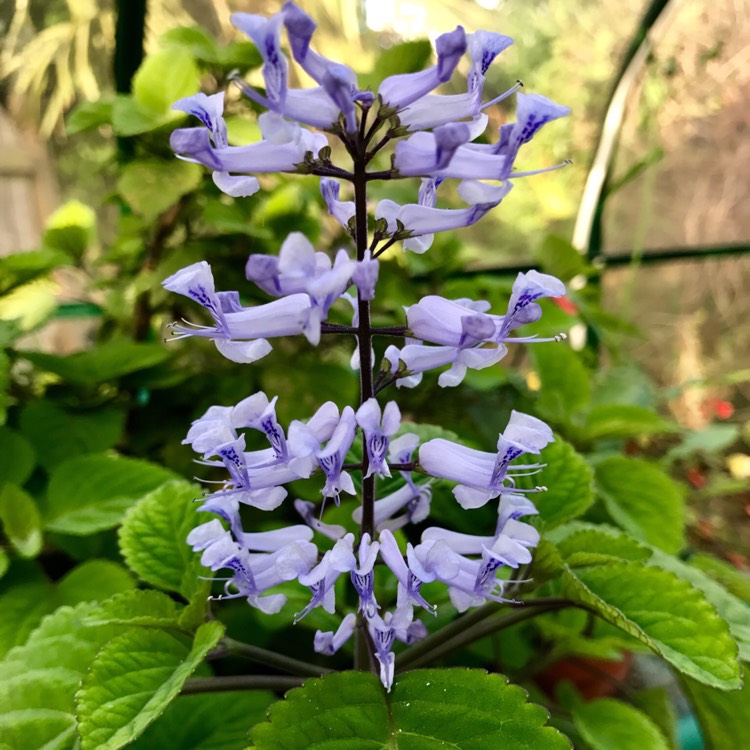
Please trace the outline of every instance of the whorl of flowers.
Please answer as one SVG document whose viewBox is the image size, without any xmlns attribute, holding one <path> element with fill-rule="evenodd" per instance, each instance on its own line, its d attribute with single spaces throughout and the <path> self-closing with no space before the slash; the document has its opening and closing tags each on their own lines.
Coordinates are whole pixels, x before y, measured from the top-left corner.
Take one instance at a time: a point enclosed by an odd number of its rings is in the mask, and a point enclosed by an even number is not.
<svg viewBox="0 0 750 750">
<path fill-rule="evenodd" d="M 294 622 L 318 606 L 336 613 L 335 584 L 341 574 L 349 577 L 359 598 L 358 612 L 344 615 L 337 631 L 316 633 L 314 650 L 332 655 L 355 631 L 369 640 L 386 689 L 394 682 L 394 639 L 409 644 L 427 634 L 425 625 L 415 618 L 415 608 L 436 612 L 420 591 L 424 583 L 441 581 L 458 612 L 491 601 L 506 601 L 500 569 L 526 565 L 540 536 L 534 527 L 518 519 L 538 513 L 529 496 L 545 488 L 519 489 L 513 476 L 537 471 L 538 462 L 517 463 L 526 453 L 535 456 L 554 439 L 550 428 L 536 417 L 513 411 L 498 438 L 496 452 L 478 451 L 444 439 L 421 441 L 416 434 L 400 432 L 401 415 L 396 401 L 381 402 L 375 397 L 390 385 L 417 387 L 425 371 L 440 370 L 439 385 L 458 386 L 469 369 L 483 369 L 502 360 L 510 344 L 541 341 L 515 332 L 541 316 L 540 298 L 564 296 L 565 286 L 554 277 L 533 271 L 517 275 L 506 310 L 492 312 L 487 302 L 430 295 L 406 308 L 403 327 L 375 329 L 369 316 L 379 274 L 378 256 L 398 241 L 408 251 L 426 253 L 436 233 L 472 225 L 503 201 L 522 172 L 514 169 L 520 150 L 546 123 L 570 112 L 541 95 L 510 90 L 485 102 L 485 75 L 496 58 L 513 40 L 486 30 L 467 35 L 460 26 L 436 39 L 437 63 L 424 71 L 387 77 L 375 93 L 360 89 L 352 68 L 321 56 L 310 46 L 316 23 L 291 1 L 271 19 L 238 12 L 231 21 L 257 45 L 263 59 L 264 93 L 236 79 L 244 94 L 268 110 L 258 118 L 263 139 L 251 145 L 229 146 L 223 114 L 224 94 L 199 94 L 177 101 L 173 107 L 196 117 L 202 125 L 174 130 L 170 143 L 179 157 L 208 166 L 219 189 L 234 197 L 250 196 L 261 188 L 255 174 L 286 172 L 317 175 L 328 212 L 353 236 L 355 254 L 340 248 L 333 258 L 316 250 L 304 235 L 292 231 L 276 255 L 250 254 L 245 276 L 274 299 L 266 304 L 244 306 L 237 291 L 216 291 L 210 265 L 202 260 L 165 279 L 164 288 L 191 298 L 209 312 L 213 325 L 173 324 L 175 337 L 206 336 L 232 362 L 251 363 L 269 354 L 274 338 L 301 334 L 314 346 L 324 334 L 348 334 L 356 338 L 352 364 L 359 370 L 361 399 L 357 407 L 326 402 L 305 419 L 281 425 L 276 416 L 276 400 L 259 391 L 233 406 L 213 406 L 191 426 L 185 440 L 200 456 L 200 464 L 226 468 L 227 480 L 200 501 L 213 518 L 190 532 L 187 542 L 202 553 L 202 563 L 225 581 L 223 598 L 242 598 L 265 613 L 278 613 L 287 599 L 275 588 L 294 579 L 310 590 L 310 599 Z M 323 505 L 293 500 L 301 523 L 272 531 L 246 532 L 241 519 L 242 505 L 273 512 L 289 497 L 286 484 L 315 474 L 323 475 L 323 500 L 350 504 L 359 535 L 324 521 Z M 402 549 L 393 533 L 429 519 L 433 477 L 453 482 L 455 499 L 464 509 L 497 504 L 495 532 L 478 537 L 424 524 L 420 543 Z M 374 226 L 368 226 L 367 185 L 372 180 L 421 177 L 416 203 L 401 205 L 386 199 L 374 206 Z M 489 144 L 474 142 L 487 128 L 487 108 L 515 93 L 517 122 L 502 125 Z M 295 61 L 318 85 L 308 89 L 290 89 L 282 33 Z M 441 95 L 433 92 L 451 77 L 465 54 L 469 59 L 465 94 Z M 440 184 L 455 179 L 466 208 L 438 208 Z M 396 603 L 377 601 L 374 578 L 390 572 L 398 581 Z M 327 323 L 329 311 L 342 301 L 354 309 L 351 327 Z M 341 140 L 352 161 L 345 167 L 332 163 L 329 138 Z M 390 170 L 368 170 L 376 153 L 395 143 Z M 377 335 L 394 338 L 378 368 L 374 366 L 372 340 Z M 401 476 L 399 487 L 376 499 L 378 479 Z M 261 434 L 268 447 L 247 451 L 246 440 L 251 431 Z M 361 458 L 348 458 L 357 439 L 362 442 Z M 313 538 L 327 539 L 322 556 Z"/>
</svg>

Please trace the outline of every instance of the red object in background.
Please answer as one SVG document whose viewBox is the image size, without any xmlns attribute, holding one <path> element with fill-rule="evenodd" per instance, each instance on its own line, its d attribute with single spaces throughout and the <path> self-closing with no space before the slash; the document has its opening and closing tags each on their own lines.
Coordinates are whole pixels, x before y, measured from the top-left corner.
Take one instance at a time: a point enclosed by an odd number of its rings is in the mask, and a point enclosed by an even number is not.
<svg viewBox="0 0 750 750">
<path fill-rule="evenodd" d="M 552 298 L 552 300 L 561 310 L 569 315 L 573 316 L 577 316 L 579 311 L 576 305 L 566 296 L 560 297 Z"/>
<path fill-rule="evenodd" d="M 633 662 L 633 654 L 628 652 L 618 661 L 606 660 L 587 657 L 573 657 L 560 660 L 535 677 L 537 684 L 550 698 L 554 698 L 555 690 L 558 684 L 565 679 L 571 682 L 586 700 L 590 700 L 613 695 L 630 672 Z"/>
<path fill-rule="evenodd" d="M 735 409 L 732 403 L 726 400 L 715 398 L 709 398 L 703 404 L 703 411 L 706 416 L 710 417 L 714 416 L 721 420 L 726 420 L 731 418 L 734 414 Z"/>
<path fill-rule="evenodd" d="M 697 489 L 702 489 L 706 484 L 706 476 L 698 469 L 693 467 L 686 470 L 686 478 L 693 487 Z"/>
</svg>

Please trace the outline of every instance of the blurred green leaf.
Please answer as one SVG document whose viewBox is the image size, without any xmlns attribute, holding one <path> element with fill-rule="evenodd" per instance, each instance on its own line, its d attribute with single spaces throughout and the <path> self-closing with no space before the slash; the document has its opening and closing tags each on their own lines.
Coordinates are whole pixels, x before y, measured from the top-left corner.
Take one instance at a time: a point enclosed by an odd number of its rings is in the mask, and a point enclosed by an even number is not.
<svg viewBox="0 0 750 750">
<path fill-rule="evenodd" d="M 750 576 L 727 562 L 706 553 L 699 552 L 689 559 L 689 563 L 719 583 L 733 595 L 747 604 L 750 604 Z"/>
<path fill-rule="evenodd" d="M 370 86 L 374 91 L 382 80 L 389 76 L 415 72 L 422 70 L 432 58 L 432 46 L 429 40 L 423 39 L 395 44 L 381 53 L 370 73 L 359 75 L 359 84 L 364 87 Z"/>
<path fill-rule="evenodd" d="M 132 161 L 123 168 L 117 184 L 119 192 L 134 211 L 148 220 L 153 220 L 173 205 L 184 195 L 199 187 L 205 170 L 199 165 L 176 159 L 164 160 L 150 159 Z"/>
<path fill-rule="evenodd" d="M 10 482 L 20 486 L 24 484 L 31 474 L 35 464 L 35 451 L 29 441 L 21 434 L 7 427 L 0 427 L 0 482 Z"/>
<path fill-rule="evenodd" d="M 66 131 L 69 136 L 88 131 L 106 125 L 111 124 L 113 113 L 113 100 L 104 98 L 93 101 L 85 101 L 80 103 L 71 111 L 66 120 Z"/>
<path fill-rule="evenodd" d="M 14 484 L 6 483 L 0 486 L 0 519 L 3 531 L 11 544 L 22 557 L 31 558 L 38 556 L 42 546 L 42 533 L 40 516 L 33 498 L 21 488 Z"/>
<path fill-rule="evenodd" d="M 204 28 L 197 26 L 190 27 L 179 27 L 167 30 L 160 38 L 160 47 L 167 48 L 174 47 L 181 51 L 186 51 L 193 59 L 209 62 L 217 62 L 219 54 L 219 45 Z"/>
<path fill-rule="evenodd" d="M 700 430 L 688 432 L 681 443 L 670 449 L 666 456 L 668 461 L 688 458 L 696 454 L 702 454 L 708 456 L 718 455 L 730 448 L 740 438 L 740 430 L 738 426 L 733 424 L 712 424 Z"/>
<path fill-rule="evenodd" d="M 573 709 L 573 719 L 577 728 L 588 745 L 594 750 L 646 750 L 669 750 L 669 746 L 659 727 L 644 713 L 630 705 L 610 698 L 604 698 L 588 702 L 580 701 Z"/>
<path fill-rule="evenodd" d="M 601 404 L 593 408 L 588 414 L 585 423 L 581 429 L 581 434 L 584 439 L 591 440 L 622 439 L 632 437 L 675 432 L 679 428 L 673 423 L 664 419 L 651 410 L 637 406 L 620 404 Z"/>
<path fill-rule="evenodd" d="M 685 512 L 683 491 L 659 466 L 647 460 L 614 456 L 595 465 L 596 487 L 607 511 L 617 524 L 638 538 L 672 553 L 678 552 L 684 546 Z"/>
<path fill-rule="evenodd" d="M 547 235 L 536 251 L 536 256 L 544 272 L 553 275 L 566 283 L 576 276 L 590 273 L 591 268 L 587 262 L 584 254 L 580 253 L 569 241 L 561 237 L 553 235 Z"/>
<path fill-rule="evenodd" d="M 0 291 L 5 292 L 20 284 L 24 284 L 57 268 L 72 264 L 72 259 L 68 253 L 58 249 L 43 248 L 39 250 L 15 253 L 0 259 Z"/>
<path fill-rule="evenodd" d="M 750 669 L 746 664 L 743 670 L 744 684 L 740 690 L 728 692 L 703 685 L 694 680 L 683 677 L 681 681 L 683 687 L 699 721 L 701 729 L 710 750 L 739 750 L 747 735 L 747 718 L 750 713 Z"/>
<path fill-rule="evenodd" d="M 567 564 L 573 568 L 583 566 L 602 564 L 609 562 L 628 561 L 647 562 L 653 554 L 651 549 L 616 529 L 603 524 L 595 525 L 587 523 L 574 522 L 551 532 L 550 537 Z"/>
<path fill-rule="evenodd" d="M 536 406 L 543 417 L 557 423 L 564 424 L 570 421 L 573 414 L 588 406 L 591 390 L 590 375 L 580 358 L 570 347 L 564 344 L 540 344 L 530 348 L 531 357 L 540 380 L 540 389 L 537 393 Z"/>
<path fill-rule="evenodd" d="M 46 401 L 33 401 L 23 408 L 20 417 L 20 428 L 23 435 L 29 441 L 36 451 L 38 462 L 49 472 L 63 461 L 85 454 L 103 451 L 112 447 L 121 439 L 125 416 L 121 410 L 107 407 L 92 411 L 68 411 L 48 400 Z"/>
<path fill-rule="evenodd" d="M 45 278 L 37 278 L 14 289 L 0 298 L 0 320 L 13 322 L 21 332 L 30 332 L 51 318 L 57 308 L 56 296 L 58 289 L 57 283 L 51 279 Z"/>
<path fill-rule="evenodd" d="M 85 535 L 113 527 L 122 521 L 123 515 L 137 500 L 155 488 L 175 477 L 173 473 L 155 464 L 143 460 L 105 454 L 95 454 L 71 459 L 60 464 L 51 475 L 43 516 L 45 527 L 51 530 L 69 534 Z"/>
<path fill-rule="evenodd" d="M 180 696 L 167 708 L 166 712 L 133 743 L 128 746 L 131 750 L 150 750 L 173 747 L 182 750 L 243 750 L 247 745 L 247 735 L 250 728 L 264 719 L 267 707 L 278 699 L 273 693 L 265 691 L 244 691 L 208 695 Z"/>
<path fill-rule="evenodd" d="M 169 704 L 176 698 L 185 682 L 220 639 L 224 629 L 220 622 L 214 621 L 200 626 L 191 649 L 182 640 L 164 631 L 145 629 L 132 629 L 118 636 L 105 645 L 96 656 L 76 696 L 76 715 L 82 750 L 117 750 L 140 736 L 146 728 L 161 715 Z"/>
<path fill-rule="evenodd" d="M 93 208 L 73 199 L 58 208 L 46 222 L 43 243 L 45 247 L 62 251 L 68 254 L 74 258 L 78 258 L 95 242 L 97 221 Z"/>
<path fill-rule="evenodd" d="M 133 78 L 132 85 L 133 96 L 138 105 L 157 114 L 166 114 L 170 109 L 173 102 L 181 98 L 197 93 L 200 88 L 200 73 L 190 52 L 184 48 L 173 46 L 147 56 Z"/>
<path fill-rule="evenodd" d="M 152 131 L 184 118 L 184 114 L 177 112 L 156 112 L 141 105 L 132 96 L 118 95 L 115 99 L 112 106 L 112 123 L 115 133 L 119 136 L 127 137 L 138 135 Z"/>
<path fill-rule="evenodd" d="M 134 342 L 126 339 L 112 339 L 106 342 L 80 352 L 66 356 L 58 356 L 42 352 L 24 351 L 23 356 L 39 367 L 59 375 L 66 380 L 79 385 L 95 385 L 162 363 L 170 357 L 170 352 L 163 344 Z"/>
</svg>

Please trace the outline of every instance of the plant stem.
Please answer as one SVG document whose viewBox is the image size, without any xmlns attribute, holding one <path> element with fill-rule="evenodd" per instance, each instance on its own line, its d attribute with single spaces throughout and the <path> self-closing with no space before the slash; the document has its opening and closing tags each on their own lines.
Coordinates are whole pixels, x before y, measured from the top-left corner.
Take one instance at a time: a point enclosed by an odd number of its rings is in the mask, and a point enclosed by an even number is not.
<svg viewBox="0 0 750 750">
<path fill-rule="evenodd" d="M 276 668 L 295 676 L 320 676 L 333 670 L 299 660 L 268 650 L 229 638 L 225 638 L 221 641 L 226 654 L 244 657 L 253 662 Z"/>
<path fill-rule="evenodd" d="M 459 618 L 442 629 L 410 648 L 397 659 L 398 670 L 402 670 L 406 667 L 412 668 L 421 666 L 497 631 L 544 613 L 572 606 L 590 610 L 586 605 L 568 599 L 548 598 L 542 598 L 512 605 L 515 610 L 503 617 L 492 617 L 500 611 L 502 605 L 497 603 L 489 603 Z"/>
<path fill-rule="evenodd" d="M 301 677 L 258 675 L 232 675 L 207 678 L 201 678 L 189 679 L 184 685 L 181 691 L 181 695 L 188 695 L 202 693 L 247 690 L 268 690 L 285 691 L 303 684 L 305 678 Z"/>
</svg>

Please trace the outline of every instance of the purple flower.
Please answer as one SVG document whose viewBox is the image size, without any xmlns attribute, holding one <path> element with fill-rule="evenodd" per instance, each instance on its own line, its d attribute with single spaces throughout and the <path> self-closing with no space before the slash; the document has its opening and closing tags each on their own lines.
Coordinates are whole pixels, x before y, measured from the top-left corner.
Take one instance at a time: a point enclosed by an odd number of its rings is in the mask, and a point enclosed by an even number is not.
<svg viewBox="0 0 750 750">
<path fill-rule="evenodd" d="M 363 259 L 357 263 L 352 275 L 352 279 L 358 290 L 360 299 L 367 301 L 374 299 L 375 293 L 375 288 L 379 273 L 379 262 L 371 258 L 371 252 L 369 249 L 365 251 Z"/>
<path fill-rule="evenodd" d="M 355 215 L 355 207 L 353 201 L 340 201 L 339 197 L 341 185 L 339 181 L 330 178 L 324 177 L 320 179 L 320 189 L 330 215 L 334 217 L 336 221 L 349 231 L 351 230 L 350 223 Z"/>
<path fill-rule="evenodd" d="M 428 634 L 424 624 L 418 621 L 413 622 L 413 608 L 410 604 L 398 607 L 394 613 L 386 612 L 382 618 L 377 614 L 367 620 L 368 628 L 376 649 L 375 657 L 380 665 L 380 680 L 389 693 L 393 684 L 395 670 L 395 656 L 391 650 L 395 639 L 410 645 Z"/>
<path fill-rule="evenodd" d="M 207 132 L 201 128 L 178 129 L 172 134 L 170 142 L 176 153 L 185 155 L 208 166 L 214 161 L 213 150 L 228 147 L 226 124 L 223 117 L 224 92 L 209 96 L 200 93 L 179 100 L 172 105 L 172 109 L 182 111 L 197 117 L 209 131 Z M 250 176 L 234 176 L 225 171 L 221 171 L 217 160 L 217 169 L 213 173 L 213 180 L 219 189 L 232 197 L 246 197 L 252 195 L 259 190 L 258 180 Z"/>
<path fill-rule="evenodd" d="M 339 627 L 335 633 L 331 631 L 325 632 L 318 630 L 314 637 L 314 649 L 316 653 L 321 653 L 330 656 L 337 652 L 349 639 L 354 632 L 356 624 L 356 616 L 353 612 L 344 617 Z"/>
<path fill-rule="evenodd" d="M 364 616 L 370 618 L 377 614 L 378 606 L 374 596 L 374 567 L 380 546 L 378 542 L 372 542 L 369 534 L 363 533 L 358 552 L 358 566 L 351 571 L 351 579 L 359 598 L 358 611 L 363 612 Z"/>
<path fill-rule="evenodd" d="M 316 506 L 310 502 L 298 499 L 294 501 L 294 508 L 302 517 L 307 525 L 324 536 L 335 541 L 341 538 L 346 534 L 346 530 L 343 526 L 325 523 L 315 516 Z"/>
<path fill-rule="evenodd" d="M 286 597 L 281 594 L 262 596 L 267 590 L 287 581 L 293 580 L 311 569 L 317 558 L 317 549 L 314 544 L 303 540 L 294 541 L 281 547 L 272 553 L 251 555 L 248 551 L 233 540 L 229 532 L 225 532 L 205 547 L 200 563 L 214 571 L 226 568 L 233 572 L 229 577 L 216 580 L 225 580 L 225 594 L 218 599 L 246 598 L 249 604 L 268 614 L 277 613 L 286 602 Z M 197 534 L 191 542 L 197 545 L 204 545 L 206 540 Z"/>
<path fill-rule="evenodd" d="M 436 65 L 426 70 L 414 73 L 390 76 L 382 81 L 378 90 L 379 96 L 385 106 L 399 110 L 407 106 L 450 79 L 457 64 L 466 49 L 466 36 L 463 28 L 459 25 L 454 31 L 440 35 L 436 41 L 436 50 L 438 57 L 438 61 Z"/>
<path fill-rule="evenodd" d="M 321 606 L 331 614 L 335 612 L 335 596 L 333 586 L 339 576 L 343 573 L 352 571 L 356 565 L 356 559 L 353 552 L 354 534 L 347 534 L 346 536 L 338 540 L 332 549 L 325 553 L 320 563 L 307 573 L 299 576 L 300 583 L 309 587 L 313 595 L 311 600 L 300 613 L 295 614 L 294 623 L 300 622 L 314 607 Z"/>
<path fill-rule="evenodd" d="M 356 414 L 357 423 L 363 430 L 365 437 L 365 446 L 368 459 L 368 470 L 365 476 L 369 477 L 374 473 L 379 476 L 390 477 L 390 471 L 385 459 L 391 437 L 396 434 L 400 426 L 400 412 L 398 406 L 395 402 L 388 402 L 381 414 L 381 407 L 375 398 L 370 398 L 360 406 Z"/>
<path fill-rule="evenodd" d="M 412 131 L 425 130 L 468 118 L 478 118 L 482 108 L 482 96 L 486 73 L 490 65 L 497 55 L 513 43 L 513 39 L 496 33 L 485 31 L 479 31 L 467 36 L 468 49 L 472 62 L 467 78 L 467 92 L 463 94 L 443 95 L 427 94 L 400 110 L 398 114 L 400 124 Z M 492 102 L 492 104 L 516 90 L 517 86 Z"/>
<path fill-rule="evenodd" d="M 422 596 L 419 591 L 422 585 L 423 581 L 414 574 L 404 559 L 399 549 L 391 530 L 385 529 L 379 535 L 380 549 L 380 557 L 385 564 L 398 579 L 397 605 L 400 607 L 405 605 L 412 604 L 422 607 L 432 614 L 436 614 L 436 607 L 428 603 Z M 407 550 L 412 546 L 408 545 Z"/>
<path fill-rule="evenodd" d="M 312 425 L 314 417 L 306 425 L 300 422 L 292 422 L 289 433 L 289 445 L 294 457 L 289 466 L 301 476 L 309 476 L 316 465 L 321 468 L 326 478 L 326 482 L 322 492 L 325 497 L 332 497 L 338 506 L 339 496 L 342 491 L 352 495 L 356 494 L 352 479 L 348 472 L 343 470 L 344 460 L 353 442 L 356 428 L 356 417 L 353 409 L 346 405 L 333 429 L 329 432 L 330 422 L 326 422 L 326 430 L 316 433 L 317 424 Z M 320 444 L 327 439 L 325 449 Z"/>
<path fill-rule="evenodd" d="M 480 507 L 490 499 L 508 491 L 521 492 L 513 488 L 512 478 L 507 476 L 510 462 L 524 453 L 538 454 L 547 444 L 554 441 L 551 429 L 542 421 L 532 416 L 513 411 L 506 430 L 498 438 L 498 453 L 489 453 L 471 449 L 456 443 L 439 438 L 426 442 L 420 447 L 419 462 L 425 472 L 433 476 L 452 480 L 460 484 L 452 491 L 460 505 L 466 509 Z M 537 468 L 537 464 L 532 466 L 523 468 Z"/>
</svg>

